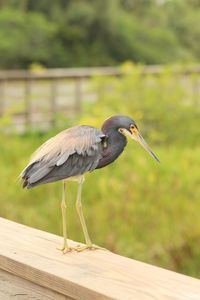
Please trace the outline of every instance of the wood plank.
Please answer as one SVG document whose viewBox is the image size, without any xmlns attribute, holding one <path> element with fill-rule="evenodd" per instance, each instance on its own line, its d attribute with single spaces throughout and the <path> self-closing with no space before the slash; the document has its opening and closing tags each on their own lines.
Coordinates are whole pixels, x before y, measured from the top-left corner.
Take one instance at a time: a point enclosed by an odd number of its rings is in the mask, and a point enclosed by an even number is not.
<svg viewBox="0 0 200 300">
<path fill-rule="evenodd" d="M 23 300 L 21 299 L 28 300 L 45 300 L 74 300 L 71 298 L 69 298 L 65 296 L 46 288 L 42 287 L 22 278 L 16 276 L 12 274 L 2 270 L 0 270 L 0 299 L 3 300 L 9 300 L 14 298 L 16 300 Z"/>
<path fill-rule="evenodd" d="M 63 255 L 60 251 L 56 249 L 62 242 L 62 238 L 52 234 L 35 229 L 0 218 L 0 268 L 17 276 L 33 282 L 34 284 L 42 286 L 74 299 L 99 300 L 97 299 L 150 300 L 200 300 L 200 280 L 179 274 L 114 254 L 108 251 L 101 250 L 91 251 L 85 251 L 81 253 L 70 253 Z M 72 246 L 75 242 L 69 241 Z"/>
<path fill-rule="evenodd" d="M 9 81 L 18 80 L 34 79 L 35 80 L 48 79 L 59 78 L 57 79 L 65 78 L 69 78 L 73 79 L 78 78 L 89 78 L 97 75 L 104 76 L 119 76 L 123 75 L 122 70 L 118 67 L 91 67 L 87 68 L 65 68 L 45 69 L 38 72 L 31 71 L 25 70 L 0 70 L 0 80 L 5 79 Z M 182 69 L 176 68 L 178 69 L 173 71 L 179 74 L 179 73 L 183 75 L 192 74 L 200 74 L 200 65 L 198 64 L 196 65 L 186 66 Z M 148 66 L 144 66 L 142 73 L 143 75 L 150 74 L 154 75 L 162 73 L 163 69 L 164 69 L 162 65 L 152 65 Z"/>
</svg>

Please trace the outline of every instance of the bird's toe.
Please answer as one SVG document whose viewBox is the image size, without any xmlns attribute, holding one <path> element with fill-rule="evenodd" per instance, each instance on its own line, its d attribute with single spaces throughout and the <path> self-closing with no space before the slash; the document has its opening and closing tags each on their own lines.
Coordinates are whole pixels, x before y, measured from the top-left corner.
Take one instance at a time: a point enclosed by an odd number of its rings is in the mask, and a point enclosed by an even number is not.
<svg viewBox="0 0 200 300">
<path fill-rule="evenodd" d="M 85 250 L 108 250 L 105 248 L 101 247 L 94 244 L 90 244 L 92 245 L 85 245 L 77 247 L 77 252 L 81 252 Z"/>
</svg>

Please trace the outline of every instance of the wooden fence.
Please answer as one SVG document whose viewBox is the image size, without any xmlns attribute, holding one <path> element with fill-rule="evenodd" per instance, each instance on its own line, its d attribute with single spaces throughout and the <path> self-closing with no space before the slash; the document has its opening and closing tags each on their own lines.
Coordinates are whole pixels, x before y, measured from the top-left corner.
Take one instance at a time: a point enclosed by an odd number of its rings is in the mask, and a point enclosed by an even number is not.
<svg viewBox="0 0 200 300">
<path fill-rule="evenodd" d="M 196 279 L 137 261 L 120 256 L 104 250 L 86 251 L 80 253 L 72 252 L 64 255 L 56 248 L 62 244 L 62 238 L 55 235 L 38 230 L 0 218 L 0 299 L 8 300 L 13 299 L 19 300 L 26 299 L 26 300 L 33 299 L 41 300 L 45 299 L 54 300 L 112 300 L 110 299 L 122 300 L 200 300 L 200 280 Z M 69 241 L 72 246 L 75 242 Z"/>
<path fill-rule="evenodd" d="M 94 102 L 98 96 L 98 91 L 95 92 L 90 90 L 89 85 L 89 79 L 95 75 L 104 76 L 121 76 L 124 74 L 120 68 L 116 67 L 103 67 L 99 68 L 88 68 L 66 69 L 56 69 L 42 70 L 37 72 L 25 71 L 0 71 L 0 117 L 12 116 L 12 124 L 16 126 L 22 125 L 22 128 L 38 123 L 45 123 L 54 125 L 56 120 L 56 113 L 62 113 L 68 116 L 72 114 L 80 114 L 82 110 L 82 103 L 84 100 Z M 177 69 L 177 73 L 180 73 L 186 77 L 192 74 L 198 74 L 198 79 L 193 87 L 193 92 L 196 94 L 199 90 L 199 84 L 200 65 L 190 67 L 186 67 L 183 69 Z M 144 66 L 142 73 L 143 75 L 150 74 L 157 76 L 163 72 L 163 66 Z"/>
</svg>

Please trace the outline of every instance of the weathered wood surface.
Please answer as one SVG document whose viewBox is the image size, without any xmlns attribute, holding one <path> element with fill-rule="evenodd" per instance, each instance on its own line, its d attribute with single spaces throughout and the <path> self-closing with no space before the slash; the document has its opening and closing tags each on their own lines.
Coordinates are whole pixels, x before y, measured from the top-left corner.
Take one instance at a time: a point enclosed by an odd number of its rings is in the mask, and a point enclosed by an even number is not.
<svg viewBox="0 0 200 300">
<path fill-rule="evenodd" d="M 0 297 L 2 292 L 2 279 L 5 282 L 4 291 L 13 287 L 13 293 L 27 295 L 24 299 L 31 299 L 31 293 L 35 293 L 35 299 L 64 299 L 94 300 L 98 299 L 145 300 L 200 300 L 200 280 L 189 277 L 120 256 L 104 250 L 89 251 L 85 251 L 81 253 L 70 253 L 63 255 L 60 251 L 56 249 L 62 242 L 62 238 L 55 235 L 31 228 L 0 218 L 0 270 Z M 46 290 L 49 298 L 43 296 Z M 75 244 L 71 240 L 70 244 Z"/>
<path fill-rule="evenodd" d="M 17 276 L 3 270 L 0 270 L 0 299 L 3 300 L 9 300 L 13 299 L 18 300 L 67 300 L 74 300 L 71 298 L 69 298 L 61 294 L 35 284 L 25 279 L 18 277 Z"/>
</svg>

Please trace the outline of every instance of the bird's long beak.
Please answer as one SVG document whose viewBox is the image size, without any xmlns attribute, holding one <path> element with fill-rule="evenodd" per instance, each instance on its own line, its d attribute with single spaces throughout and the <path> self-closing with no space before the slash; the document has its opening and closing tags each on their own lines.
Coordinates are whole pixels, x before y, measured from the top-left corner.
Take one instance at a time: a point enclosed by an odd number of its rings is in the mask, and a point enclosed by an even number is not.
<svg viewBox="0 0 200 300">
<path fill-rule="evenodd" d="M 132 131 L 131 129 L 131 138 L 138 142 L 155 160 L 160 163 L 160 162 L 156 155 L 155 154 L 146 142 L 142 136 L 136 128 L 135 127 Z"/>
</svg>

